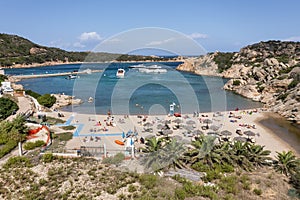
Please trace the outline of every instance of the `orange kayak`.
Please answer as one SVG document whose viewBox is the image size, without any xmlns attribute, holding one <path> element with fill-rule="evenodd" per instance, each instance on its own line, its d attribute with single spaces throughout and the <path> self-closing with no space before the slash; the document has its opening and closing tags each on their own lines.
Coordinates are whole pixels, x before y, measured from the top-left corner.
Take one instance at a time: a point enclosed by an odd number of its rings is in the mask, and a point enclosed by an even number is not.
<svg viewBox="0 0 300 200">
<path fill-rule="evenodd" d="M 115 143 L 119 145 L 122 145 L 123 147 L 124 144 L 125 143 L 119 140 L 115 140 Z"/>
</svg>

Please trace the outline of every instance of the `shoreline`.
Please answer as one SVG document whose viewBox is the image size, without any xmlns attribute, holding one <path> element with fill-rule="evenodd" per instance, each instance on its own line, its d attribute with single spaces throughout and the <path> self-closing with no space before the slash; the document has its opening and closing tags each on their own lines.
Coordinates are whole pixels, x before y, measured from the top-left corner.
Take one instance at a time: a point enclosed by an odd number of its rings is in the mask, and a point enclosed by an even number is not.
<svg viewBox="0 0 300 200">
<path fill-rule="evenodd" d="M 214 125 L 217 124 L 222 124 L 222 126 L 218 132 L 225 130 L 232 132 L 231 139 L 240 136 L 236 134 L 236 130 L 241 129 L 243 133 L 248 130 L 252 131 L 256 134 L 253 138 L 256 144 L 265 146 L 265 150 L 270 150 L 271 152 L 270 156 L 274 158 L 277 152 L 287 151 L 291 150 L 298 156 L 300 155 L 295 145 L 290 145 L 285 139 L 278 136 L 275 131 L 261 124 L 260 121 L 268 118 L 267 112 L 259 110 L 257 113 L 249 114 L 249 112 L 255 109 L 246 109 L 248 110 L 230 111 L 220 112 L 224 117 L 214 117 L 215 112 L 200 113 L 200 117 L 195 117 L 191 114 L 187 114 L 188 118 L 181 117 L 185 123 L 186 121 L 192 120 L 196 122 L 195 126 L 195 130 L 201 130 L 201 126 L 206 125 L 206 124 L 199 122 L 199 119 L 212 119 Z M 129 115 L 127 119 L 122 115 L 113 115 L 116 122 L 116 127 L 108 127 L 108 132 L 90 132 L 91 129 L 99 128 L 94 124 L 99 121 L 104 122 L 108 115 L 74 113 L 69 111 L 58 111 L 64 114 L 64 119 L 68 120 L 70 116 L 75 116 L 71 123 L 76 124 L 77 128 L 73 133 L 79 134 L 71 140 L 69 144 L 67 144 L 68 149 L 79 147 L 87 143 L 82 142 L 88 137 L 98 136 L 105 133 L 106 135 L 101 136 L 103 142 L 105 142 L 108 147 L 112 149 L 120 147 L 113 142 L 117 139 L 122 140 L 122 136 L 113 135 L 109 136 L 107 135 L 125 132 L 126 133 L 130 130 L 136 129 L 139 134 L 138 137 L 146 137 L 151 135 L 155 136 L 158 130 L 155 127 L 160 123 L 159 121 L 169 120 L 173 121 L 177 117 L 164 115 L 147 115 L 147 122 L 153 123 L 153 133 L 144 132 L 145 127 L 142 125 L 144 124 L 138 116 L 139 115 Z M 184 129 L 180 130 L 174 130 L 172 136 L 182 137 L 182 141 L 191 140 L 191 137 L 183 136 Z M 230 112 L 236 115 L 242 116 L 242 118 L 237 120 L 237 122 L 231 122 L 232 118 L 228 117 Z M 242 127 L 239 125 L 246 124 L 254 125 L 256 129 Z M 213 130 L 203 131 L 205 135 Z M 87 119 L 94 118 L 92 123 Z M 119 123 L 122 119 L 126 123 Z M 56 112 L 52 112 L 52 115 L 58 114 Z M 174 124 L 172 121 L 171 128 Z M 209 117 L 201 117 L 206 115 Z M 81 128 L 78 124 L 82 124 Z M 80 128 L 79 132 L 76 130 Z M 288 134 L 286 137 L 290 137 Z M 242 135 L 246 137 L 248 136 Z"/>
<path fill-rule="evenodd" d="M 149 60 L 141 61 L 113 61 L 95 62 L 51 62 L 39 63 L 27 64 L 29 65 L 23 64 L 17 64 L 10 66 L 0 66 L 0 69 L 14 69 L 33 68 L 50 66 L 63 65 L 82 64 L 102 64 L 121 63 L 151 63 L 151 62 L 155 63 L 174 62 L 184 62 L 184 60 L 180 59 L 176 60 L 172 60 L 160 61 Z"/>
</svg>

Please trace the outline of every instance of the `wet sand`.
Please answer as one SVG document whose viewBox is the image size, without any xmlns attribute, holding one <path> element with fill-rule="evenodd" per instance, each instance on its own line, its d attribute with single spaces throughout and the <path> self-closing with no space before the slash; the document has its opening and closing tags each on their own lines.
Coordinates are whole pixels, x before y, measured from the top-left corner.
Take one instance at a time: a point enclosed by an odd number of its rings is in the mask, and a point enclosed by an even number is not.
<svg viewBox="0 0 300 200">
<path fill-rule="evenodd" d="M 282 140 L 289 145 L 294 149 L 298 156 L 300 155 L 300 126 L 296 124 L 294 124 L 288 121 L 284 118 L 275 113 L 264 113 L 265 117 L 257 122 L 259 123 L 271 131 L 271 132 Z"/>
</svg>

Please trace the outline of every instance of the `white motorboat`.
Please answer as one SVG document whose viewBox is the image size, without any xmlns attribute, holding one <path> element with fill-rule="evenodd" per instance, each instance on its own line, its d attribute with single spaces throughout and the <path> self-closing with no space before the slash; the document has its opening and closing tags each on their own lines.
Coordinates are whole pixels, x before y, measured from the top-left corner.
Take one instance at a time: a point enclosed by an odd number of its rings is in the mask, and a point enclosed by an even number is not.
<svg viewBox="0 0 300 200">
<path fill-rule="evenodd" d="M 156 65 L 152 65 L 152 66 L 142 68 L 138 68 L 139 72 L 146 73 L 166 73 L 167 71 L 167 69 L 165 69 L 160 66 Z"/>
<path fill-rule="evenodd" d="M 125 70 L 121 68 L 119 68 L 116 74 L 117 77 L 119 78 L 123 78 L 125 75 Z"/>
</svg>

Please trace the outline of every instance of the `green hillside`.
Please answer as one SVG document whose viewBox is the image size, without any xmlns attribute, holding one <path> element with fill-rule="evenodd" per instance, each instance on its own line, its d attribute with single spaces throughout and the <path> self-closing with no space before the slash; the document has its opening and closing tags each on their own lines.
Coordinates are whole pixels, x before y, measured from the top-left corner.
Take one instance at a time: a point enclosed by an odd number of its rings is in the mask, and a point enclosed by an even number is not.
<svg viewBox="0 0 300 200">
<path fill-rule="evenodd" d="M 95 53 L 87 52 L 70 52 L 57 48 L 41 46 L 30 41 L 29 40 L 16 35 L 0 34 L 0 66 L 12 66 L 16 64 L 25 64 L 42 63 L 54 61 L 71 62 L 81 62 L 85 61 L 92 62 L 99 62 L 116 60 L 119 61 L 135 61 L 150 60 L 161 61 L 165 58 L 154 58 L 149 56 L 129 55 L 106 53 L 100 52 Z"/>
</svg>

